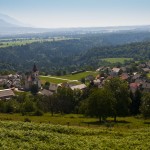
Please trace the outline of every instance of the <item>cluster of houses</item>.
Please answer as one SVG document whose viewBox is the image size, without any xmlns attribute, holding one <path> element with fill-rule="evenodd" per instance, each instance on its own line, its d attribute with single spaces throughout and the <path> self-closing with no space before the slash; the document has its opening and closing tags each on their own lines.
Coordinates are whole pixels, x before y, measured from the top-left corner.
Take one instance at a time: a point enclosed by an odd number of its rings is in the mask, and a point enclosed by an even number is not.
<svg viewBox="0 0 150 150">
<path fill-rule="evenodd" d="M 98 86 L 98 87 L 102 87 L 104 85 L 105 81 L 114 77 L 119 77 L 123 80 L 126 80 L 129 84 L 129 89 L 130 89 L 132 93 L 134 93 L 138 90 L 146 92 L 150 92 L 150 77 L 149 79 L 147 75 L 150 73 L 150 63 L 149 62 L 145 63 L 142 63 L 136 66 L 136 70 L 135 68 L 133 69 L 130 65 L 122 67 L 115 67 L 111 69 L 110 67 L 102 67 L 97 69 L 96 71 L 98 71 L 102 73 L 101 75 L 98 75 L 94 81 L 94 84 Z"/>
<path fill-rule="evenodd" d="M 134 94 L 138 89 L 146 92 L 150 92 L 150 79 L 146 76 L 150 71 L 150 64 L 149 62 L 147 63 L 140 63 L 137 67 L 136 65 L 136 69 L 132 69 L 132 66 L 128 65 L 129 66 L 120 67 L 116 67 L 112 68 L 108 67 L 101 67 L 97 69 L 98 75 L 95 77 L 92 75 L 85 77 L 85 81 L 87 81 L 93 85 L 99 88 L 103 87 L 105 83 L 105 81 L 110 79 L 114 77 L 119 77 L 123 80 L 126 80 L 129 84 L 129 88 Z M 39 72 L 35 64 L 34 65 L 32 71 L 22 75 L 16 74 L 17 75 L 0 76 L 0 86 L 3 86 L 8 89 L 4 90 L 0 90 L 0 99 L 7 98 L 8 98 L 15 95 L 12 89 L 16 89 L 16 88 L 23 91 L 28 91 L 31 89 L 32 85 L 36 85 L 40 89 L 39 94 L 45 95 L 49 96 L 54 94 L 52 93 L 57 93 L 57 89 L 60 87 L 67 87 L 73 90 L 84 90 L 88 87 L 85 83 L 79 84 L 78 85 L 74 83 L 67 83 L 58 84 L 50 83 L 50 85 L 46 88 L 42 88 L 41 83 L 39 77 Z"/>
</svg>

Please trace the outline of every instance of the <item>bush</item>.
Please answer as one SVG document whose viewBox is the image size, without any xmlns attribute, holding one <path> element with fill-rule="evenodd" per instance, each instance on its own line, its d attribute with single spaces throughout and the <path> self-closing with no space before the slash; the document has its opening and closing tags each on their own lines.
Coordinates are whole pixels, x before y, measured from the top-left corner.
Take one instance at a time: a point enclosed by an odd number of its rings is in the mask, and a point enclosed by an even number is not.
<svg viewBox="0 0 150 150">
<path fill-rule="evenodd" d="M 30 122 L 32 121 L 28 118 L 26 118 L 25 117 L 24 122 Z"/>
<path fill-rule="evenodd" d="M 43 114 L 43 112 L 41 110 L 37 109 L 34 113 L 33 115 L 36 116 L 42 116 Z"/>
</svg>

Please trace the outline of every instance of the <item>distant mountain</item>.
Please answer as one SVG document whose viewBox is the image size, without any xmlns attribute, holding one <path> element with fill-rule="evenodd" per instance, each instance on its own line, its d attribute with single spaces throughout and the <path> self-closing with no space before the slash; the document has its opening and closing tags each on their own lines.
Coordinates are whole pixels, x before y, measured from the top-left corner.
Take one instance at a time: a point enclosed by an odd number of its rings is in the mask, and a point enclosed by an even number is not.
<svg viewBox="0 0 150 150">
<path fill-rule="evenodd" d="M 0 19 L 4 21 L 13 25 L 22 27 L 26 27 L 28 26 L 23 23 L 19 21 L 18 20 L 11 17 L 7 15 L 3 14 L 0 13 Z"/>
<path fill-rule="evenodd" d="M 7 22 L 4 20 L 0 19 L 0 28 L 6 28 L 15 27 L 19 27 L 17 25 L 11 24 Z"/>
<path fill-rule="evenodd" d="M 17 35 L 33 33 L 42 33 L 49 32 L 73 35 L 81 34 L 84 35 L 82 34 L 97 33 L 117 33 L 122 32 L 120 33 L 129 32 L 139 32 L 143 31 L 146 32 L 150 32 L 150 26 L 126 26 L 102 27 L 88 27 L 70 28 L 57 28 L 53 29 L 45 28 L 34 28 L 19 21 L 18 20 L 11 17 L 7 15 L 3 14 L 0 13 L 0 37 L 2 36 L 13 35 Z"/>
</svg>

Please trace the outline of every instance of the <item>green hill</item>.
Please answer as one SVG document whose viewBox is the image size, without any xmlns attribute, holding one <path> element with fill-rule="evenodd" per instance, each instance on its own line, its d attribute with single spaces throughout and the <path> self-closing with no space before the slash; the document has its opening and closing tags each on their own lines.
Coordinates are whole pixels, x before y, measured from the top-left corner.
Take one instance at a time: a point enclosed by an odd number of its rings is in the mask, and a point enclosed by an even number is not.
<svg viewBox="0 0 150 150">
<path fill-rule="evenodd" d="M 39 124 L 34 123 L 14 122 L 5 122 L 1 121 L 0 124 L 0 145 L 1 149 L 38 149 L 43 150 L 47 149 L 54 150 L 89 150 L 112 149 L 119 149 L 117 150 L 124 149 L 126 150 L 131 149 L 149 149 L 150 147 L 150 141 L 149 137 L 150 133 L 150 128 L 147 128 L 119 130 L 114 129 L 102 128 L 92 129 L 94 128 L 71 127 L 63 126 L 59 125 Z"/>
</svg>

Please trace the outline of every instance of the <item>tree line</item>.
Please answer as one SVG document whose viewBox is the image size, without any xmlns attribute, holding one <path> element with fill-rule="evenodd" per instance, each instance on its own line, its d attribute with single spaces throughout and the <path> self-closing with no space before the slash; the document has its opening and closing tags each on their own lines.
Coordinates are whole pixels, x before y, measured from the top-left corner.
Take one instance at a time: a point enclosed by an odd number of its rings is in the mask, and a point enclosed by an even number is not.
<svg viewBox="0 0 150 150">
<path fill-rule="evenodd" d="M 106 121 L 107 117 L 113 117 L 115 122 L 116 122 L 118 116 L 125 116 L 142 114 L 144 118 L 150 118 L 150 93 L 143 93 L 139 91 L 133 94 L 129 90 L 127 82 L 122 80 L 118 78 L 114 78 L 109 80 L 105 83 L 104 87 L 99 89 L 92 84 L 90 84 L 88 88 L 84 91 L 76 90 L 73 91 L 69 88 L 58 88 L 58 92 L 50 96 L 45 96 L 37 94 L 19 93 L 18 96 L 13 97 L 11 100 L 0 100 L 0 112 L 5 113 L 20 113 L 23 115 L 42 115 L 43 113 L 50 112 L 52 115 L 56 113 L 64 114 L 75 113 L 85 114 L 86 116 L 97 117 L 101 121 Z"/>
</svg>

